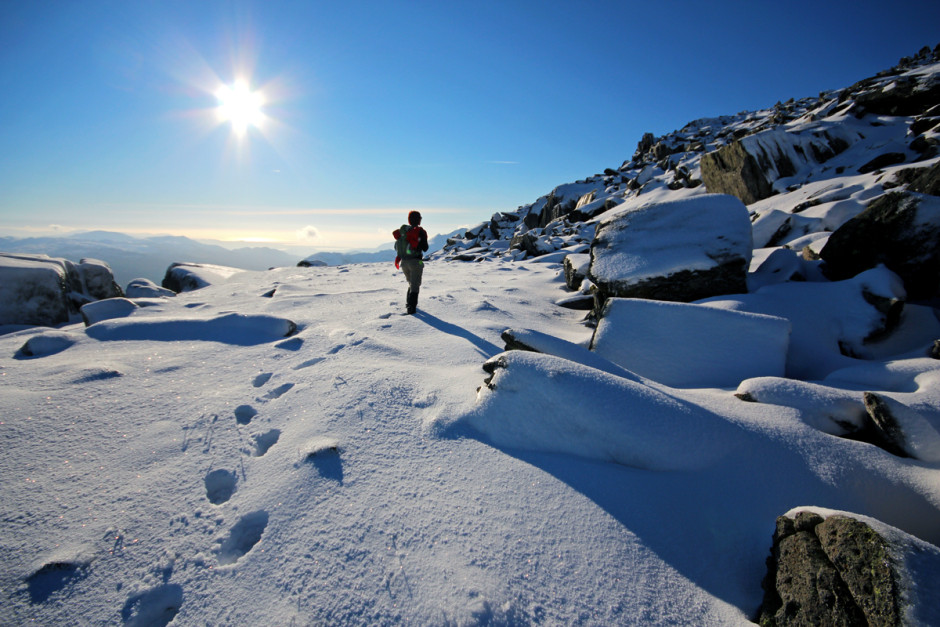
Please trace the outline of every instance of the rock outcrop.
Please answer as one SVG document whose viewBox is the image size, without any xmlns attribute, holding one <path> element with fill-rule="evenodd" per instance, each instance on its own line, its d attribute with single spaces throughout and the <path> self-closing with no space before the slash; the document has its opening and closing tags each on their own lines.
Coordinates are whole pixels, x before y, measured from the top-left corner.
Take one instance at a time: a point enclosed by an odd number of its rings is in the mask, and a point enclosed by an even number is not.
<svg viewBox="0 0 940 627">
<path fill-rule="evenodd" d="M 776 191 L 773 184 L 779 179 L 793 176 L 800 170 L 808 166 L 815 167 L 847 149 L 859 137 L 836 128 L 793 132 L 774 128 L 737 140 L 713 152 L 705 154 L 701 161 L 701 174 L 707 190 L 713 193 L 733 194 L 747 204 L 772 196 Z M 901 163 L 906 158 L 901 154 Z"/>
<path fill-rule="evenodd" d="M 910 300 L 928 299 L 940 296 L 940 200 L 932 196 L 895 192 L 880 197 L 873 201 L 864 212 L 844 224 L 832 234 L 820 255 L 825 262 L 824 271 L 831 280 L 847 279 L 879 264 L 883 264 L 901 277 Z"/>
<path fill-rule="evenodd" d="M 115 282 L 110 269 L 104 262 L 91 259 L 83 259 L 77 264 L 69 260 L 41 255 L 16 254 L 0 253 L 0 324 L 13 325 L 54 326 L 68 322 L 83 303 L 124 295 Z"/>
<path fill-rule="evenodd" d="M 759 617 L 760 625 L 767 627 L 781 627 L 785 625 L 901 625 L 903 619 L 901 590 L 896 566 L 890 552 L 888 543 L 866 523 L 844 516 L 823 517 L 813 512 L 800 512 L 794 518 L 778 517 L 767 575 L 763 583 L 765 594 Z"/>
</svg>

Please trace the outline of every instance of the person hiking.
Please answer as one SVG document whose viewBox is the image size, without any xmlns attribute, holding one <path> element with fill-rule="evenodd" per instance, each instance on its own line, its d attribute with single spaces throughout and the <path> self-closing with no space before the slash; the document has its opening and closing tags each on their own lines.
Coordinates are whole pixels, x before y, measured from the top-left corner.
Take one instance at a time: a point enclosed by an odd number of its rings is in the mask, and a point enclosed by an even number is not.
<svg viewBox="0 0 940 627">
<path fill-rule="evenodd" d="M 408 215 L 408 222 L 392 233 L 396 241 L 395 248 L 397 256 L 395 262 L 396 268 L 400 267 L 403 272 L 408 283 L 406 310 L 407 314 L 415 314 L 423 272 L 423 253 L 429 249 L 427 232 L 420 226 L 422 217 L 418 211 L 410 211 Z"/>
</svg>

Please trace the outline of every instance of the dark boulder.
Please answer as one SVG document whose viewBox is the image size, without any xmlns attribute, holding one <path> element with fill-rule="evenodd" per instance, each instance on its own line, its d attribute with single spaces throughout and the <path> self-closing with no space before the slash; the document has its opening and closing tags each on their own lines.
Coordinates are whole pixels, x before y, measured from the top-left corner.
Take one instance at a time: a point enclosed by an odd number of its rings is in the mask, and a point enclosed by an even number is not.
<svg viewBox="0 0 940 627">
<path fill-rule="evenodd" d="M 908 187 L 909 191 L 935 196 L 940 196 L 940 163 L 938 163 L 929 168 L 921 168 L 917 169 L 916 176 L 913 177 Z"/>
<path fill-rule="evenodd" d="M 886 395 L 866 391 L 863 396 L 864 405 L 870 420 L 866 427 L 871 437 L 870 442 L 899 457 L 909 457 L 932 463 L 940 462 L 940 434 L 926 418 L 918 412 L 904 404 Z"/>
<path fill-rule="evenodd" d="M 876 171 L 892 165 L 900 164 L 905 162 L 907 158 L 904 153 L 892 152 L 879 155 L 858 168 L 858 172 L 863 174 Z"/>
<path fill-rule="evenodd" d="M 826 518 L 812 512 L 801 512 L 793 518 L 783 516 L 778 518 L 770 557 L 767 561 L 768 571 L 763 584 L 765 594 L 758 622 L 765 626 L 806 625 L 900 625 L 903 616 L 898 576 L 886 542 L 867 524 L 846 516 L 836 515 Z"/>
<path fill-rule="evenodd" d="M 850 278 L 882 263 L 903 280 L 909 300 L 929 299 L 940 295 L 940 201 L 933 197 L 893 192 L 876 199 L 860 214 L 845 223 L 832 234 L 820 254 L 825 263 L 824 271 L 829 279 L 838 280 Z"/>
<path fill-rule="evenodd" d="M 580 289 L 584 279 L 586 278 L 590 264 L 590 254 L 571 254 L 566 256 L 563 262 L 565 281 L 568 288 L 572 290 L 576 290 Z"/>
<path fill-rule="evenodd" d="M 105 262 L 94 259 L 82 258 L 78 266 L 78 274 L 81 280 L 82 292 L 95 300 L 123 297 L 123 290 L 116 283 L 111 269 Z"/>
</svg>

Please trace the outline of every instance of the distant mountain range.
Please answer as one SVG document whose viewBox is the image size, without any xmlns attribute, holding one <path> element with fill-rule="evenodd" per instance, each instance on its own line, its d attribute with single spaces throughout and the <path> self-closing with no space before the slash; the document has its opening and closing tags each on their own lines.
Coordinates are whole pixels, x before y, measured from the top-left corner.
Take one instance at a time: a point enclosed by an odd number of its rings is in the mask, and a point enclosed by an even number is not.
<svg viewBox="0 0 940 627">
<path fill-rule="evenodd" d="M 343 265 L 354 263 L 366 263 L 389 262 L 395 259 L 393 244 L 389 243 L 387 248 L 369 252 L 319 252 L 306 257 L 304 261 L 313 262 L 322 262 L 329 266 Z M 451 233 L 433 236 L 429 238 L 429 253 L 435 252 L 443 248 L 449 239 L 459 234 L 464 233 L 466 229 L 459 229 Z"/>
<path fill-rule="evenodd" d="M 191 262 L 227 266 L 249 270 L 266 270 L 273 267 L 295 266 L 302 258 L 270 247 L 247 247 L 230 249 L 217 245 L 203 243 L 183 236 L 164 236 L 136 237 L 122 233 L 106 231 L 91 231 L 59 237 L 44 237 L 26 238 L 0 237 L 0 252 L 42 254 L 77 261 L 83 258 L 92 258 L 106 262 L 112 269 L 117 283 L 123 288 L 133 279 L 146 278 L 160 285 L 169 266 L 177 262 Z M 306 259 L 321 261 L 329 265 L 392 261 L 395 255 L 390 242 L 388 250 L 361 252 L 317 252 Z M 447 237 L 442 235 L 431 239 L 432 251 L 442 247 Z"/>
</svg>

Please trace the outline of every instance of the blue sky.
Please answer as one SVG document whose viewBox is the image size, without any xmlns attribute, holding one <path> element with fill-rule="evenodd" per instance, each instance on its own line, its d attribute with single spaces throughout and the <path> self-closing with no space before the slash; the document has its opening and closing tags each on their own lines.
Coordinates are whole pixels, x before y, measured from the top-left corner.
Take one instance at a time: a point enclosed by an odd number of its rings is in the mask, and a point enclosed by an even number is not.
<svg viewBox="0 0 940 627">
<path fill-rule="evenodd" d="M 629 160 L 643 132 L 663 135 L 695 119 L 772 106 L 776 102 L 849 85 L 940 41 L 940 2 L 789 2 L 735 1 L 579 2 L 334 2 L 118 2 L 3 2 L 0 17 L 0 235 L 26 236 L 88 228 L 340 249 L 373 247 L 386 242 L 411 208 L 421 209 L 430 232 L 445 232 L 535 200 L 557 186 Z M 240 79 L 264 98 L 262 122 L 239 134 L 217 115 L 217 89 Z"/>
</svg>

